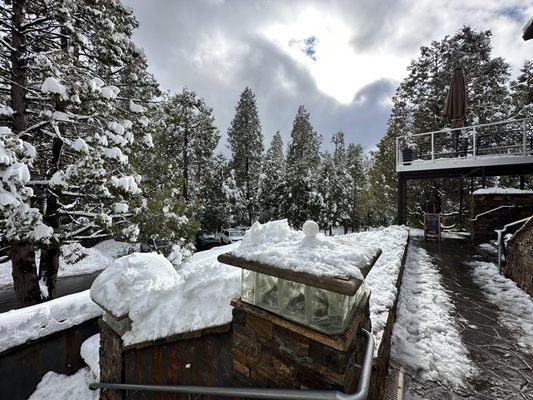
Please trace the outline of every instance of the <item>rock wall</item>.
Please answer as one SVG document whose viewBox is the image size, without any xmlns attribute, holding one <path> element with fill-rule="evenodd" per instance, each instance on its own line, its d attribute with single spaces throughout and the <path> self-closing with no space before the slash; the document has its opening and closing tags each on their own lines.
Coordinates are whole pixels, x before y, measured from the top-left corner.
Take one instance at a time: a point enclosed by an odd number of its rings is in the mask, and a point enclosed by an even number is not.
<svg viewBox="0 0 533 400">
<path fill-rule="evenodd" d="M 505 275 L 512 279 L 528 294 L 533 297 L 533 218 L 522 227 L 514 235 L 507 243 L 507 254 L 506 265 L 504 271 Z"/>
<path fill-rule="evenodd" d="M 350 329 L 342 335 L 326 335 L 294 323 L 272 313 L 236 300 L 233 301 L 233 361 L 234 385 L 243 387 L 300 388 L 327 390 L 337 390 L 347 393 L 354 393 L 359 375 L 359 368 L 366 346 L 366 341 L 358 332 L 364 327 L 369 330 L 370 325 L 367 295 L 357 308 Z"/>
<path fill-rule="evenodd" d="M 484 194 L 480 195 L 472 195 L 471 217 L 467 224 L 470 232 L 473 244 L 485 243 L 498 238 L 495 229 L 503 228 L 504 225 L 514 221 L 519 220 L 533 214 L 533 194 Z M 501 206 L 515 206 L 511 208 L 504 208 L 482 215 L 481 214 Z"/>
</svg>

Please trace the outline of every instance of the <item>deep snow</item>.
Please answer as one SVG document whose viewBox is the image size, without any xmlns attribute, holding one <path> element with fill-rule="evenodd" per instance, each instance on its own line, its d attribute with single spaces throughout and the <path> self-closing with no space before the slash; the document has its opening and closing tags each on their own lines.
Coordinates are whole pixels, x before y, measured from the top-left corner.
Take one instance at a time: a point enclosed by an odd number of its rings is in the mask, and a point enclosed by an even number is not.
<svg viewBox="0 0 533 400">
<path fill-rule="evenodd" d="M 79 370 L 74 374 L 70 376 L 56 373 L 52 371 L 48 372 L 42 379 L 35 391 L 28 400 L 99 400 L 99 390 L 93 391 L 89 389 L 89 384 L 97 380 L 88 367 Z"/>
</svg>

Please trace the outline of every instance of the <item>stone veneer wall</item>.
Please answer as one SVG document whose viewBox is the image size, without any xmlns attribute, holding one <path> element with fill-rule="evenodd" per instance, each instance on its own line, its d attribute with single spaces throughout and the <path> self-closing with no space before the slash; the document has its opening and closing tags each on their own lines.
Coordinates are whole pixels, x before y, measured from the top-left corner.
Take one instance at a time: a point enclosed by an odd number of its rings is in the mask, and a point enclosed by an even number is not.
<svg viewBox="0 0 533 400">
<path fill-rule="evenodd" d="M 505 275 L 512 279 L 528 294 L 533 297 L 533 218 L 523 225 L 507 243 L 507 256 L 505 269 L 504 271 Z"/>
<path fill-rule="evenodd" d="M 102 382 L 142 384 L 192 385 L 207 386 L 232 386 L 231 324 L 182 334 L 166 338 L 130 346 L 123 346 L 121 337 L 102 320 L 100 320 L 101 335 L 100 340 L 100 378 Z M 119 391 L 107 390 L 100 393 L 100 400 L 171 399 L 178 399 L 189 400 L 189 395 L 168 394 L 153 392 L 130 392 L 127 397 L 125 391 Z M 201 396 L 206 399 L 213 398 L 208 396 Z"/>
<path fill-rule="evenodd" d="M 354 393 L 360 369 L 355 366 L 361 364 L 367 341 L 358 333 L 362 327 L 370 328 L 368 301 L 368 294 L 356 309 L 350 329 L 341 335 L 326 335 L 314 330 L 291 322 L 277 315 L 237 300 L 233 300 L 233 357 L 234 385 L 245 387 L 298 388 L 329 390 L 337 390 L 348 393 Z"/>
<path fill-rule="evenodd" d="M 502 228 L 506 224 L 526 217 L 533 214 L 533 194 L 494 194 L 473 195 L 472 199 L 471 218 L 468 224 L 473 244 L 478 244 L 488 242 L 497 238 L 497 236 L 494 230 Z M 510 208 L 504 208 L 479 217 L 476 221 L 472 220 L 475 216 L 503 205 L 513 205 L 516 207 Z"/>
</svg>

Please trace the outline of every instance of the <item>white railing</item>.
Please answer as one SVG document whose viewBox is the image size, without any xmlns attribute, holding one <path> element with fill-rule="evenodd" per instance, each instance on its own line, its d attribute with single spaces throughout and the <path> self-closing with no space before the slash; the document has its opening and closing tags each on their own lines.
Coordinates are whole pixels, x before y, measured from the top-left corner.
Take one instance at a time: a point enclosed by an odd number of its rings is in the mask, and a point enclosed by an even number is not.
<svg viewBox="0 0 533 400">
<path fill-rule="evenodd" d="M 443 130 L 400 136 L 396 138 L 396 165 L 410 165 L 414 162 L 435 162 L 439 160 L 464 159 L 472 159 L 501 156 L 528 156 L 533 155 L 533 117 L 526 118 Z"/>
</svg>

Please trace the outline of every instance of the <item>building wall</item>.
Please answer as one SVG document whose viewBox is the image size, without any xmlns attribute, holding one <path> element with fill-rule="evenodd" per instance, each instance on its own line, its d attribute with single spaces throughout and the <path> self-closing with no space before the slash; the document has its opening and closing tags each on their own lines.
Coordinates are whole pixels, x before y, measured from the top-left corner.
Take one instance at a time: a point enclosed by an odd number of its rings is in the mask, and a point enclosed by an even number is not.
<svg viewBox="0 0 533 400">
<path fill-rule="evenodd" d="M 533 217 L 507 242 L 507 259 L 504 274 L 516 282 L 520 288 L 521 288 L 531 296 L 533 296 Z"/>
</svg>

